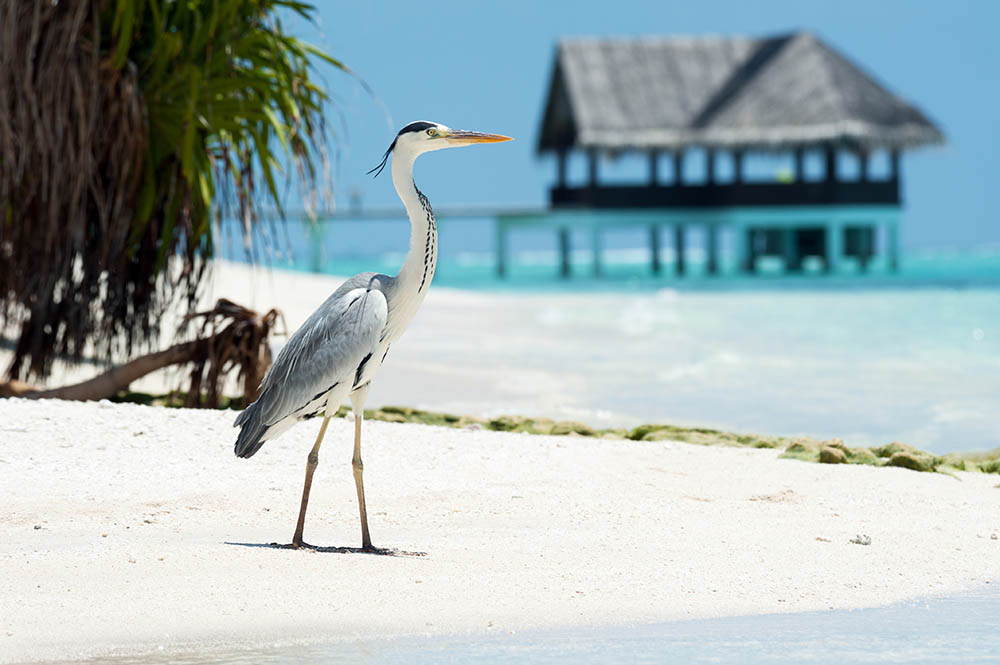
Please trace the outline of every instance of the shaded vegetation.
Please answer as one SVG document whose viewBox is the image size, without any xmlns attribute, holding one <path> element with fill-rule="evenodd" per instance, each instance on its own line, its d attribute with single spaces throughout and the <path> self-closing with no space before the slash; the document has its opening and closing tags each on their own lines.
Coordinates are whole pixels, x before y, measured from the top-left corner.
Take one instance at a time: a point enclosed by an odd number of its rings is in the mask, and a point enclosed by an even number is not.
<svg viewBox="0 0 1000 665">
<path fill-rule="evenodd" d="M 325 92 L 315 84 L 312 63 L 317 58 L 343 69 L 340 63 L 286 32 L 281 19 L 296 15 L 311 22 L 313 6 L 294 0 L 81 0 L 75 2 L 0 0 L 0 299 L 0 324 L 18 330 L 14 356 L 8 377 L 45 376 L 57 355 L 78 359 L 90 343 L 101 357 L 133 355 L 133 347 L 155 340 L 160 314 L 174 297 L 184 298 L 191 310 L 207 261 L 213 254 L 212 222 L 227 211 L 238 216 L 249 236 L 265 204 L 282 210 L 278 184 L 290 182 L 291 174 L 281 172 L 281 163 L 293 165 L 308 200 L 313 199 L 326 159 Z"/>
<path fill-rule="evenodd" d="M 0 396 L 18 396 L 34 399 L 56 399 L 90 401 L 104 399 L 124 393 L 127 400 L 152 405 L 156 400 L 151 396 L 127 391 L 130 384 L 152 372 L 171 366 L 179 366 L 188 372 L 189 382 L 187 391 L 172 393 L 159 401 L 172 402 L 181 398 L 183 406 L 197 408 L 216 408 L 229 405 L 231 400 L 222 394 L 229 377 L 235 373 L 243 388 L 242 404 L 252 401 L 258 396 L 261 380 L 271 363 L 269 337 L 281 315 L 275 308 L 263 315 L 225 299 L 219 299 L 211 310 L 188 315 L 181 327 L 180 335 L 195 322 L 194 339 L 177 343 L 167 349 L 140 356 L 81 382 L 49 389 L 45 389 L 21 382 L 0 382 Z"/>
<path fill-rule="evenodd" d="M 186 362 L 190 367 L 190 388 L 186 393 L 185 406 L 216 408 L 223 405 L 223 389 L 227 378 L 234 370 L 243 387 L 243 403 L 250 403 L 259 396 L 259 386 L 272 361 L 269 340 L 270 335 L 282 315 L 274 308 L 262 315 L 226 299 L 220 299 L 213 309 L 188 316 L 188 322 L 201 321 L 195 334 L 200 343 Z"/>
<path fill-rule="evenodd" d="M 631 429 L 598 429 L 576 422 L 508 415 L 491 418 L 484 418 L 426 411 L 409 407 L 386 406 L 379 409 L 365 410 L 365 418 L 385 422 L 408 423 L 532 434 L 557 435 L 652 442 L 664 440 L 679 441 L 701 445 L 779 449 L 783 451 L 779 457 L 819 463 L 862 464 L 872 466 L 895 466 L 926 472 L 974 471 L 1000 474 L 1000 448 L 967 453 L 950 453 L 940 456 L 897 442 L 875 447 L 848 447 L 840 438 L 823 441 L 809 437 L 783 437 L 749 434 L 738 434 L 713 429 L 659 424 L 641 425 Z M 163 406 L 184 406 L 185 397 L 181 392 L 158 397 L 134 393 L 124 393 L 115 400 Z M 222 406 L 241 410 L 246 403 L 241 398 L 223 400 Z M 343 405 L 336 415 L 343 418 L 350 410 Z"/>
</svg>

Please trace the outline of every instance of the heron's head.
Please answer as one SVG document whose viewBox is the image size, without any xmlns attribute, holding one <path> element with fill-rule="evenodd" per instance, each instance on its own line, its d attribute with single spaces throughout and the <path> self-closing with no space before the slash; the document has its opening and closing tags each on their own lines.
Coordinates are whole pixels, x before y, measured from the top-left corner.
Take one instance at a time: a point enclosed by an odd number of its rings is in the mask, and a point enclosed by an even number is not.
<svg viewBox="0 0 1000 665">
<path fill-rule="evenodd" d="M 441 124 L 427 121 L 417 121 L 408 124 L 401 129 L 386 152 L 380 164 L 369 172 L 378 175 L 385 166 L 391 153 L 406 154 L 414 157 L 425 152 L 480 143 L 489 143 L 509 141 L 511 137 L 495 134 L 453 129 Z"/>
</svg>

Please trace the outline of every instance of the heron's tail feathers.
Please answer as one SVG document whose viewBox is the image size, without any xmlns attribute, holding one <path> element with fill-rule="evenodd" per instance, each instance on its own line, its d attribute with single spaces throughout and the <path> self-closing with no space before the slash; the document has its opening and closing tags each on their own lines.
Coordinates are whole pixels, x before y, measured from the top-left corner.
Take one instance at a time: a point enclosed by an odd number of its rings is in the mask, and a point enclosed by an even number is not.
<svg viewBox="0 0 1000 665">
<path fill-rule="evenodd" d="M 265 441 L 276 438 L 294 425 L 299 420 L 295 415 L 289 416 L 268 424 L 265 419 L 258 400 L 239 414 L 233 426 L 241 427 L 234 449 L 235 454 L 242 458 L 248 458 L 252 456 L 261 448 Z"/>
<path fill-rule="evenodd" d="M 254 455 L 264 443 L 269 427 L 264 423 L 259 410 L 258 403 L 255 402 L 240 413 L 233 426 L 241 427 L 234 449 L 236 456 L 243 458 L 248 458 Z"/>
</svg>

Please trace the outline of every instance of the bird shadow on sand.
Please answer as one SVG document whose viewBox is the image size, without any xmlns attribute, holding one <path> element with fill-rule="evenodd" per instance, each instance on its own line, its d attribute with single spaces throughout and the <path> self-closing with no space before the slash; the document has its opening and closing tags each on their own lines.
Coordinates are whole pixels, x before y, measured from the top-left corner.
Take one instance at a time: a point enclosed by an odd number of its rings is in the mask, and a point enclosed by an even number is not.
<svg viewBox="0 0 1000 665">
<path fill-rule="evenodd" d="M 379 548 L 367 549 L 356 547 L 316 546 L 304 543 L 299 548 L 290 544 L 270 543 L 249 543 L 224 541 L 225 545 L 253 548 L 296 550 L 308 552 L 348 554 L 358 554 L 399 557 L 424 557 L 428 555 L 424 552 L 418 552 L 401 550 L 390 548 Z"/>
</svg>

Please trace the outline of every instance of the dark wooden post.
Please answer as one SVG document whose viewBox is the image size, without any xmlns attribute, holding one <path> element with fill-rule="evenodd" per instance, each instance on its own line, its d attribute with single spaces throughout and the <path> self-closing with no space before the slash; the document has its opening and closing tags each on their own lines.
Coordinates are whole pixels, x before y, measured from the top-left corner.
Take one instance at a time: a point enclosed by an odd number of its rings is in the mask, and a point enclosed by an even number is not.
<svg viewBox="0 0 1000 665">
<path fill-rule="evenodd" d="M 706 229 L 707 237 L 707 272 L 713 275 L 718 273 L 718 227 L 714 224 L 709 224 Z"/>
<path fill-rule="evenodd" d="M 679 148 L 673 152 L 673 158 L 674 180 L 673 185 L 679 187 L 683 185 L 683 153 Z"/>
<path fill-rule="evenodd" d="M 897 222 L 894 220 L 888 223 L 887 230 L 887 247 L 889 268 L 890 272 L 896 273 L 899 269 L 899 239 Z"/>
<path fill-rule="evenodd" d="M 828 182 L 834 182 L 837 178 L 837 152 L 836 147 L 832 144 L 827 144 L 825 147 L 825 180 Z"/>
<path fill-rule="evenodd" d="M 866 149 L 859 149 L 857 153 L 859 161 L 859 180 L 866 183 L 869 179 L 869 155 Z"/>
<path fill-rule="evenodd" d="M 660 228 L 656 225 L 652 225 L 649 229 L 651 264 L 652 273 L 657 275 L 661 273 L 660 250 Z"/>
<path fill-rule="evenodd" d="M 498 276 L 503 278 L 506 274 L 507 268 L 507 250 L 506 225 L 502 218 L 498 216 L 495 221 L 496 227 L 496 267 Z"/>
<path fill-rule="evenodd" d="M 742 150 L 734 150 L 732 154 L 734 165 L 734 183 L 738 184 L 742 184 L 743 180 L 743 160 L 744 154 Z"/>
<path fill-rule="evenodd" d="M 715 184 L 716 176 L 716 152 L 714 148 L 710 148 L 707 150 L 706 161 L 706 180 L 707 184 Z"/>
<path fill-rule="evenodd" d="M 804 163 L 804 148 L 800 146 L 795 149 L 794 154 L 794 176 L 795 182 L 805 182 Z"/>
<path fill-rule="evenodd" d="M 782 241 L 782 254 L 785 264 L 785 268 L 786 272 L 799 272 L 801 269 L 801 263 L 798 250 L 798 235 L 795 228 L 784 228 L 782 231 L 781 243 Z"/>
<path fill-rule="evenodd" d="M 898 148 L 892 150 L 890 154 L 890 176 L 889 180 L 893 185 L 896 192 L 897 201 L 901 198 L 900 192 L 901 186 L 901 156 Z M 898 266 L 893 258 L 892 265 L 892 270 L 895 272 Z"/>
<path fill-rule="evenodd" d="M 680 276 L 684 275 L 686 269 L 685 262 L 685 230 L 683 225 L 677 224 L 674 229 L 674 246 L 676 258 L 675 269 L 677 275 Z"/>
<path fill-rule="evenodd" d="M 601 229 L 599 225 L 595 223 L 592 228 L 591 238 L 592 242 L 592 251 L 593 259 L 592 261 L 593 273 L 595 277 L 600 276 L 602 271 L 601 258 Z"/>
<path fill-rule="evenodd" d="M 755 228 L 744 228 L 744 254 L 740 259 L 742 262 L 743 270 L 748 273 L 754 273 L 756 269 L 756 260 L 757 254 L 756 247 L 757 233 Z"/>
<path fill-rule="evenodd" d="M 565 188 L 567 179 L 567 150 L 563 148 L 558 150 L 557 155 L 557 188 Z"/>
<path fill-rule="evenodd" d="M 858 249 L 858 256 L 860 271 L 863 273 L 867 272 L 870 260 L 874 253 L 875 233 L 875 229 L 874 225 L 866 225 L 858 228 L 857 232 L 859 236 Z"/>
<path fill-rule="evenodd" d="M 655 150 L 649 152 L 649 187 L 655 187 L 658 185 L 659 177 L 658 168 L 659 152 Z"/>
<path fill-rule="evenodd" d="M 558 231 L 558 236 L 560 259 L 560 277 L 567 278 L 571 275 L 570 254 L 570 236 L 568 227 L 560 227 Z"/>
<path fill-rule="evenodd" d="M 841 223 L 836 219 L 832 219 L 827 222 L 825 232 L 825 272 L 830 273 L 836 272 L 839 268 L 844 252 L 844 242 L 845 230 Z"/>
<path fill-rule="evenodd" d="M 588 186 L 592 189 L 596 189 L 598 185 L 598 156 L 596 148 L 590 148 L 588 151 Z"/>
</svg>

